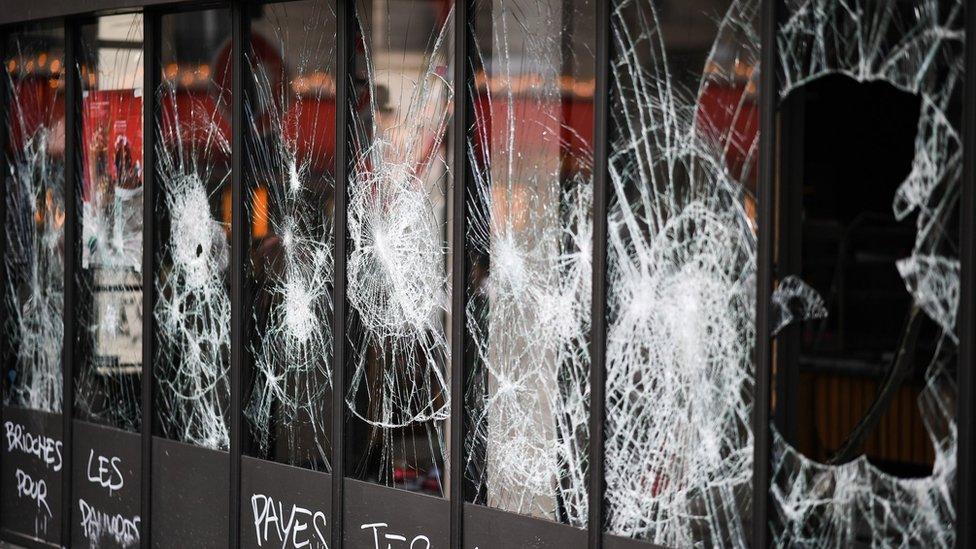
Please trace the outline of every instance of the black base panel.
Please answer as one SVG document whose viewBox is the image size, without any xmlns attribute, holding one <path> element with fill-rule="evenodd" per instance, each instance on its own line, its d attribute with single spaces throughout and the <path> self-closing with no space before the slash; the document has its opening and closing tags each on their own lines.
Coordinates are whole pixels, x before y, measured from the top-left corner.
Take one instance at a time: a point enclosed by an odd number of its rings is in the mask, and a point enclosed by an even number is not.
<svg viewBox="0 0 976 549">
<path fill-rule="evenodd" d="M 450 525 L 450 503 L 445 499 L 405 491 L 356 480 L 344 479 L 343 541 L 345 549 L 436 549 L 448 547 Z"/>
<path fill-rule="evenodd" d="M 29 549 L 44 549 L 61 548 L 62 546 L 58 543 L 42 540 L 38 538 L 25 536 L 21 534 L 7 530 L 2 530 L 0 533 L 0 546 L 4 549 L 18 549 L 22 548 Z"/>
<path fill-rule="evenodd" d="M 74 419 L 73 446 L 73 473 L 72 542 L 75 547 L 129 548 L 138 546 L 141 535 L 140 505 L 141 501 L 141 438 L 139 434 Z"/>
<path fill-rule="evenodd" d="M 530 549 L 559 549 L 582 548 L 587 545 L 587 534 L 585 530 L 546 520 L 528 517 L 479 505 L 464 503 L 464 548 L 493 549 L 523 548 Z"/>
<path fill-rule="evenodd" d="M 294 548 L 327 549 L 331 534 L 331 475 L 250 457 L 243 455 L 241 467 L 241 546 L 247 548 L 270 547 L 285 549 Z"/>
<path fill-rule="evenodd" d="M 61 415 L 8 406 L 3 406 L 3 432 L 2 455 L 0 459 L 0 521 L 5 537 L 12 535 L 22 539 L 61 545 L 62 490 L 62 470 L 64 459 L 62 440 L 63 434 L 63 420 Z"/>
<path fill-rule="evenodd" d="M 603 543 L 604 549 L 667 549 L 663 546 L 653 544 L 649 542 L 605 534 Z"/>
<path fill-rule="evenodd" d="M 227 452 L 202 448 L 154 436 L 152 463 L 152 504 L 151 539 L 154 547 L 202 547 L 212 548 L 227 547 L 229 539 L 229 518 L 230 458 Z"/>
</svg>

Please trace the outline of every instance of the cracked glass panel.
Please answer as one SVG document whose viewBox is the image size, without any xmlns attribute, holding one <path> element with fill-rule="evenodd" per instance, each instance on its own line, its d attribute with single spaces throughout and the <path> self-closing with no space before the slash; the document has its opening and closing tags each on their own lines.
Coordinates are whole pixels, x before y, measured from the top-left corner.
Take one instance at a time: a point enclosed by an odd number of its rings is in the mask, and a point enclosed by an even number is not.
<svg viewBox="0 0 976 549">
<path fill-rule="evenodd" d="M 251 455 L 324 472 L 329 470 L 332 393 L 331 386 L 332 337 L 333 233 L 335 87 L 334 72 L 336 20 L 331 7 L 317 0 L 265 5 L 252 21 L 250 50 L 246 53 L 250 81 L 245 89 L 245 143 L 247 150 L 245 171 L 251 227 L 250 272 L 253 282 L 252 335 L 249 341 L 253 380 L 244 411 L 251 433 Z"/>
<path fill-rule="evenodd" d="M 785 275 L 773 296 L 774 305 L 790 313 L 790 318 L 775 317 L 775 423 L 773 427 L 771 532 L 777 546 L 833 547 L 954 546 L 956 352 L 955 313 L 959 300 L 958 205 L 961 161 L 959 103 L 962 90 L 963 1 L 877 1 L 790 0 L 778 34 L 780 71 L 781 179 L 776 271 Z"/>
<path fill-rule="evenodd" d="M 83 91 L 82 112 L 81 270 L 76 274 L 79 291 L 78 342 L 80 350 L 75 382 L 75 410 L 77 417 L 127 430 L 138 432 L 141 424 L 143 180 L 142 174 L 143 104 L 142 16 L 138 14 L 99 17 L 96 22 L 82 26 L 82 57 L 77 68 Z"/>
<path fill-rule="evenodd" d="M 377 0 L 356 2 L 358 52 L 350 108 L 355 129 L 351 136 L 352 161 L 348 195 L 347 295 L 348 299 L 349 382 L 345 397 L 350 416 L 347 431 L 351 459 L 350 476 L 408 490 L 443 495 L 447 424 L 450 404 L 448 370 L 450 352 L 448 334 L 450 303 L 447 204 L 451 172 L 445 144 L 453 105 L 451 74 L 453 3 L 449 1 Z"/>
<path fill-rule="evenodd" d="M 8 36 L 5 62 L 9 99 L 6 123 L 8 172 L 4 174 L 3 211 L 3 326 L 4 404 L 48 412 L 62 412 L 62 358 L 63 342 L 65 188 L 64 184 L 65 116 L 64 91 L 64 37 L 61 23 L 29 26 Z"/>
<path fill-rule="evenodd" d="M 229 242 L 231 226 L 230 149 L 231 62 L 230 17 L 229 10 L 211 10 L 162 16 L 162 82 L 155 92 L 161 108 L 157 152 L 156 269 L 156 301 L 154 310 L 158 353 L 155 363 L 156 388 L 155 393 L 158 430 L 168 438 L 208 448 L 226 450 L 230 444 L 228 431 L 230 316 L 229 277 Z"/>
<path fill-rule="evenodd" d="M 587 518 L 587 481 L 590 301 L 592 250 L 592 153 L 595 32 L 592 1 L 485 0 L 476 3 L 474 30 L 475 122 L 469 141 L 469 160 L 474 173 L 469 189 L 469 227 L 465 245 L 471 262 L 466 318 L 470 349 L 465 361 L 469 379 L 465 394 L 468 431 L 465 475 L 470 499 L 496 508 L 586 528 Z"/>
<path fill-rule="evenodd" d="M 758 2 L 652 2 L 645 0 L 617 0 L 612 15 L 611 143 L 609 163 L 611 194 L 608 218 L 608 318 L 606 408 L 606 530 L 612 534 L 674 547 L 747 546 L 749 531 L 753 438 L 751 430 L 754 384 L 756 230 L 754 196 L 757 154 Z"/>
</svg>

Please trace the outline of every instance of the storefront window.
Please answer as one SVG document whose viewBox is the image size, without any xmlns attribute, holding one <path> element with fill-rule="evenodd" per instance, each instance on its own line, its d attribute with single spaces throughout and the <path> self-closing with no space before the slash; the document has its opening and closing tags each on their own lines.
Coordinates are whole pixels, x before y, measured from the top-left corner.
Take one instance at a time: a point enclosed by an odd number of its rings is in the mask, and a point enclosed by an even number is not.
<svg viewBox="0 0 976 549">
<path fill-rule="evenodd" d="M 23 545 L 413 547 L 862 547 L 970 545 L 973 378 L 966 366 L 976 352 L 973 263 L 975 132 L 963 132 L 976 107 L 963 73 L 976 60 L 964 37 L 976 23 L 963 0 L 354 0 L 175 1 L 35 0 L 4 5 L 0 126 L 0 381 L 0 538 Z"/>
<path fill-rule="evenodd" d="M 446 212 L 451 170 L 445 142 L 453 108 L 451 2 L 440 0 L 414 1 L 356 1 L 357 61 L 350 83 L 353 87 L 349 106 L 355 130 L 349 137 L 352 161 L 348 195 L 347 297 L 349 305 L 348 332 L 349 369 L 346 402 L 352 417 L 346 425 L 346 444 L 352 461 L 346 466 L 350 476 L 393 487 L 443 496 L 443 476 L 446 454 L 446 429 L 450 403 L 448 371 L 450 352 L 446 328 L 449 324 L 450 302 Z"/>
<path fill-rule="evenodd" d="M 75 417 L 137 432 L 141 425 L 143 217 L 143 85 L 142 16 L 136 14 L 104 17 L 82 28 L 82 58 L 77 69 L 83 90 L 82 113 L 81 269 L 77 273 L 81 313 L 78 318 L 77 337 L 81 351 L 75 379 Z"/>
<path fill-rule="evenodd" d="M 245 174 L 251 229 L 250 275 L 253 279 L 253 335 L 249 341 L 253 379 L 244 410 L 252 437 L 252 455 L 320 471 L 330 471 L 332 388 L 333 211 L 335 134 L 335 13 L 321 2 L 307 0 L 261 7 L 251 26 L 251 47 L 246 57 L 252 79 L 245 88 L 246 152 Z"/>
<path fill-rule="evenodd" d="M 156 92 L 160 115 L 156 152 L 156 184 L 161 193 L 156 208 L 156 300 L 154 312 L 158 354 L 155 365 L 156 422 L 161 433 L 168 438 L 206 448 L 227 450 L 229 446 L 229 383 L 231 312 L 229 289 L 231 210 L 230 167 L 231 44 L 229 10 L 213 10 L 169 15 L 162 17 L 162 81 Z"/>
<path fill-rule="evenodd" d="M 3 337 L 8 340 L 4 348 L 4 404 L 47 412 L 62 412 L 62 373 L 64 282 L 65 167 L 64 37 L 61 25 L 37 25 L 9 36 L 5 64 L 9 87 L 6 125 L 8 149 L 6 153 L 9 171 L 5 176 L 4 258 Z"/>
<path fill-rule="evenodd" d="M 963 2 L 874 2 L 853 13 L 830 1 L 788 1 L 785 20 L 779 29 L 781 84 L 778 94 L 783 143 L 776 262 L 780 279 L 773 295 L 776 420 L 772 437 L 771 537 L 777 545 L 896 546 L 950 547 L 954 545 L 956 438 L 957 311 L 960 285 L 958 198 L 960 186 L 960 119 L 957 108 L 961 95 Z"/>
<path fill-rule="evenodd" d="M 752 478 L 753 439 L 750 425 L 754 385 L 756 234 L 754 189 L 758 118 L 756 103 L 758 48 L 752 29 L 758 21 L 753 10 L 726 2 L 660 5 L 651 2 L 617 1 L 613 24 L 610 171 L 611 196 L 608 216 L 606 446 L 607 529 L 611 534 L 671 546 L 744 546 L 748 543 Z"/>
<path fill-rule="evenodd" d="M 473 179 L 469 184 L 468 229 L 465 252 L 471 264 L 465 319 L 470 340 L 466 356 L 466 475 L 468 498 L 495 508 L 582 527 L 587 527 L 589 368 L 592 238 L 592 156 L 594 72 L 592 3 L 585 0 L 549 3 L 517 0 L 477 2 L 474 23 L 474 125 L 468 140 Z"/>
<path fill-rule="evenodd" d="M 0 353 L 3 369 L 3 453 L 0 465 L 0 527 L 5 538 L 56 543 L 61 539 L 62 500 L 60 486 L 65 474 L 66 451 L 63 447 L 64 341 L 66 229 L 68 205 L 65 166 L 65 82 L 70 72 L 65 65 L 65 36 L 62 24 L 31 24 L 7 34 L 5 58 L 5 158 L 0 214 L 2 222 L 2 261 L 0 271 Z M 37 493 L 43 483 L 45 506 L 24 498 L 28 487 Z"/>
</svg>

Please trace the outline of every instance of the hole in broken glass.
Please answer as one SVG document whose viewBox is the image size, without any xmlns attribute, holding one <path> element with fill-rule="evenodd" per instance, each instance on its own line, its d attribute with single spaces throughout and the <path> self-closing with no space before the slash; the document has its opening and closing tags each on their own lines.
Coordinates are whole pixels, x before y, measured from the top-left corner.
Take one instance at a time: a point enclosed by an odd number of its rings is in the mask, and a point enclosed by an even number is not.
<svg viewBox="0 0 976 549">
<path fill-rule="evenodd" d="M 844 464 L 862 455 L 885 472 L 904 477 L 931 475 L 934 454 L 917 403 L 925 383 L 925 371 L 939 344 L 940 328 L 915 306 L 895 263 L 911 255 L 915 238 L 914 219 L 897 220 L 891 206 L 894 195 L 912 171 L 922 98 L 881 81 L 859 82 L 845 75 L 828 75 L 792 90 L 782 104 L 784 172 L 789 189 L 782 207 L 784 272 L 795 273 L 821 297 L 829 314 L 786 331 L 780 338 L 791 339 L 797 351 L 780 359 L 797 369 L 795 431 L 798 450 L 821 463 Z M 799 312 L 807 303 L 797 296 L 783 302 L 794 319 L 811 318 Z"/>
</svg>

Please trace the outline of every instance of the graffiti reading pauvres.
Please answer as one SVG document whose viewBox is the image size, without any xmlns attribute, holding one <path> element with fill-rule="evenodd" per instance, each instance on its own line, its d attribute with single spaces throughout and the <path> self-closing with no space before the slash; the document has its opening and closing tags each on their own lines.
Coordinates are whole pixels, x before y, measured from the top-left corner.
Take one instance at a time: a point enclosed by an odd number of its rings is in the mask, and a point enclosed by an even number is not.
<svg viewBox="0 0 976 549">
<path fill-rule="evenodd" d="M 94 547 L 99 546 L 101 539 L 110 539 L 120 546 L 127 548 L 139 545 L 141 516 L 127 517 L 120 513 L 113 514 L 99 509 L 91 502 L 79 497 L 78 506 L 81 530 Z M 109 498 L 113 497 L 125 484 L 122 466 L 123 461 L 120 457 L 97 455 L 91 448 L 87 464 L 87 481 L 107 491 Z"/>
</svg>

